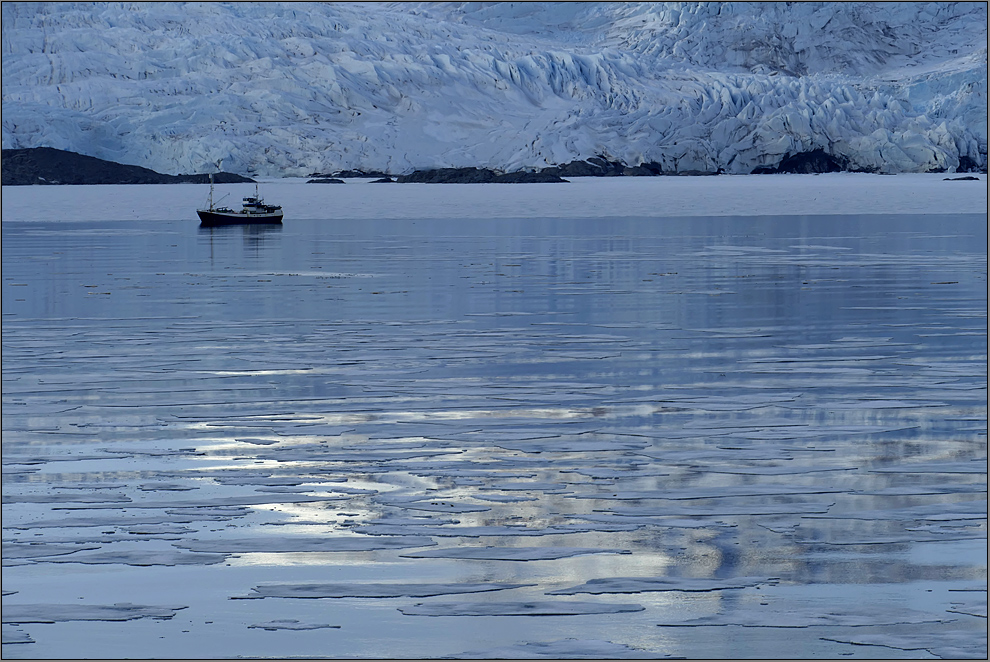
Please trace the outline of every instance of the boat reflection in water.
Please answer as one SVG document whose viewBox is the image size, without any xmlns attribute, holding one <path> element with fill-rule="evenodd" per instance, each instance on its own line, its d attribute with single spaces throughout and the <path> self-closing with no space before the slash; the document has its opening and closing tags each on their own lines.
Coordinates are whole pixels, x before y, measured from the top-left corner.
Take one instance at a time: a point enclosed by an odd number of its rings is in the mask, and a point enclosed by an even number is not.
<svg viewBox="0 0 990 662">
<path fill-rule="evenodd" d="M 213 198 L 214 192 L 214 179 L 211 173 L 210 178 L 210 191 L 207 208 L 196 210 L 203 226 L 243 225 L 247 224 L 258 225 L 273 225 L 282 223 L 283 213 L 281 206 L 265 204 L 258 192 L 258 186 L 256 182 L 255 195 L 242 198 L 242 209 L 237 211 L 227 207 L 215 206 Z"/>
<path fill-rule="evenodd" d="M 202 240 L 208 240 L 210 257 L 212 263 L 216 251 L 224 252 L 234 246 L 235 237 L 241 236 L 245 256 L 260 256 L 262 250 L 270 246 L 272 242 L 280 237 L 283 227 L 281 223 L 272 223 L 267 224 L 257 223 L 253 224 L 227 224 L 214 226 L 202 223 L 197 230 Z"/>
</svg>

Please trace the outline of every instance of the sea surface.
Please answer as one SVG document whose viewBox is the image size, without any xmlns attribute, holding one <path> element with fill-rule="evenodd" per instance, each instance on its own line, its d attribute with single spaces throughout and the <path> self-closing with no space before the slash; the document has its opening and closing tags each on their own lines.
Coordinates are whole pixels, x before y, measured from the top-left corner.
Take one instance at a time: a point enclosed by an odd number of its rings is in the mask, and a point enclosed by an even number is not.
<svg viewBox="0 0 990 662">
<path fill-rule="evenodd" d="M 195 220 L 75 221 L 2 219 L 3 518 L 3 657 L 8 658 L 224 657 L 883 658 L 987 657 L 987 226 L 984 214 L 487 219 L 481 207 L 473 218 L 339 220 L 287 220 L 283 226 L 202 229 Z"/>
</svg>

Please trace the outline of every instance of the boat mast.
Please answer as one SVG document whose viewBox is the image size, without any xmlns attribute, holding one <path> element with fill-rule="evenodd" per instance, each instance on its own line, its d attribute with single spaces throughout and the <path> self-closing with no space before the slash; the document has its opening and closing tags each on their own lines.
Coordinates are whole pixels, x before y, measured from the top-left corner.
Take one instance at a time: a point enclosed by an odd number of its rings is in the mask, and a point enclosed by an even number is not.
<svg viewBox="0 0 990 662">
<path fill-rule="evenodd" d="M 210 180 L 209 208 L 210 212 L 214 210 L 213 198 L 214 188 L 214 176 L 212 171 L 209 176 Z"/>
</svg>

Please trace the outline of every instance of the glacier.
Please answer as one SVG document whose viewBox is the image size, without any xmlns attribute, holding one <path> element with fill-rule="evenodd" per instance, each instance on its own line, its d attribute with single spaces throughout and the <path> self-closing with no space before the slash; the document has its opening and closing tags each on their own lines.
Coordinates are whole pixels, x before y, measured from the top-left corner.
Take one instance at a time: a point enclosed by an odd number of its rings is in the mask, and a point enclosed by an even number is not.
<svg viewBox="0 0 990 662">
<path fill-rule="evenodd" d="M 217 167 L 251 176 L 284 177 L 349 170 L 407 173 L 417 169 L 476 166 L 506 171 L 535 170 L 595 157 L 674 174 L 713 173 L 745 174 L 775 167 L 789 157 L 819 150 L 849 170 L 881 173 L 985 171 L 987 164 L 987 4 L 982 2 L 565 3 L 2 3 L 2 148 L 49 146 L 168 173 L 204 172 Z"/>
</svg>

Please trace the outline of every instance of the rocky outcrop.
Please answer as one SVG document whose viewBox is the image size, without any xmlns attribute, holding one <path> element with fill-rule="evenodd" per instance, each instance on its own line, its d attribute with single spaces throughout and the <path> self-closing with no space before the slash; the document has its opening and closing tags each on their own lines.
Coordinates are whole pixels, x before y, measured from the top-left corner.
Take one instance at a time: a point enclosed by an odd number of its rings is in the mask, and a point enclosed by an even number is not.
<svg viewBox="0 0 990 662">
<path fill-rule="evenodd" d="M 209 183 L 209 174 L 181 175 L 167 175 L 142 167 L 117 163 L 67 151 L 44 147 L 35 148 L 2 150 L 1 168 L 2 185 L 41 185 L 144 184 Z M 214 175 L 215 183 L 232 183 L 253 182 L 254 180 L 235 174 L 221 172 Z"/>
<path fill-rule="evenodd" d="M 984 154 L 982 160 L 984 165 L 982 166 L 974 160 L 966 156 L 959 156 L 959 165 L 957 168 L 957 172 L 980 172 L 984 174 L 988 173 L 987 164 L 987 160 Z"/>
<path fill-rule="evenodd" d="M 522 171 L 504 174 L 485 168 L 445 168 L 426 170 L 417 170 L 410 174 L 397 177 L 397 181 L 401 183 L 534 183 L 567 182 L 554 173 L 545 171 L 535 172 L 528 172 Z"/>
<path fill-rule="evenodd" d="M 494 181 L 496 175 L 492 170 L 481 168 L 465 167 L 467 168 L 444 168 L 425 170 L 418 170 L 406 175 L 401 175 L 396 178 L 399 183 L 488 183 Z"/>
<path fill-rule="evenodd" d="M 619 161 L 610 160 L 603 156 L 597 156 L 584 160 L 574 161 L 564 164 L 543 169 L 539 172 L 561 176 L 578 177 L 647 176 L 676 175 L 686 175 L 697 176 L 721 174 L 721 170 L 713 172 L 697 170 L 681 170 L 671 171 L 665 170 L 660 163 L 648 162 L 633 166 L 627 165 Z"/>
<path fill-rule="evenodd" d="M 354 169 L 325 173 L 317 172 L 311 173 L 308 177 L 320 179 L 325 178 L 348 179 L 371 178 L 381 178 L 388 177 L 388 174 L 378 170 L 374 170 L 366 171 Z"/>
<path fill-rule="evenodd" d="M 566 182 L 568 181 L 555 174 L 544 171 L 534 172 L 518 171 L 520 172 L 507 173 L 496 176 L 494 183 L 553 183 Z"/>
<path fill-rule="evenodd" d="M 606 176 L 622 176 L 626 167 L 622 163 L 608 160 L 603 157 L 592 157 L 586 160 L 573 161 L 568 163 L 543 169 L 540 172 L 562 176 L 580 177 L 593 176 L 597 177 Z"/>
<path fill-rule="evenodd" d="M 828 154 L 820 149 L 788 155 L 776 166 L 763 166 L 754 169 L 751 174 L 772 174 L 787 173 L 804 174 L 848 171 L 850 165 L 846 159 Z"/>
</svg>

